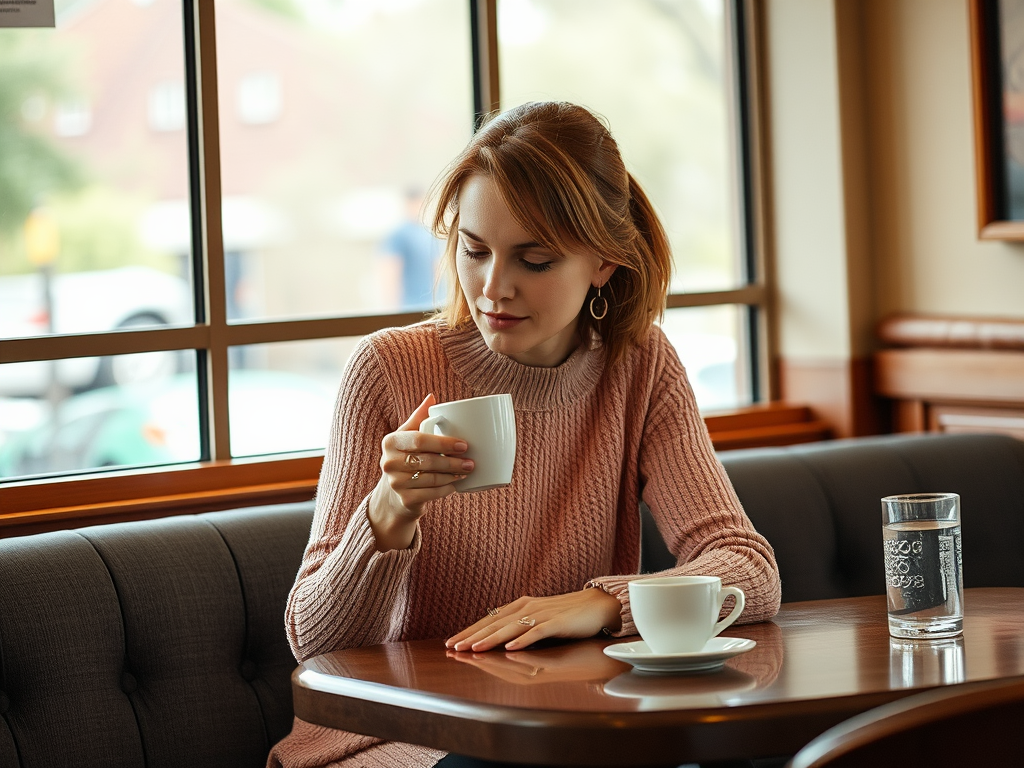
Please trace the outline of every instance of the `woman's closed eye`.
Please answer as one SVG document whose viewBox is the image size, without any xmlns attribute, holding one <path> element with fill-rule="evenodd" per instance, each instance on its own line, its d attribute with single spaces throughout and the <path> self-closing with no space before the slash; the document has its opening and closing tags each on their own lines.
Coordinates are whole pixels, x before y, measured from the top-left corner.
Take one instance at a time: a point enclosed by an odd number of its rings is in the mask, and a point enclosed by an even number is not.
<svg viewBox="0 0 1024 768">
<path fill-rule="evenodd" d="M 552 267 L 553 261 L 531 261 L 524 257 L 518 260 L 521 265 L 529 271 L 539 273 L 549 271 Z M 466 245 L 462 245 L 461 250 L 461 255 L 472 260 L 478 260 L 486 258 L 490 256 L 489 250 L 475 250 Z"/>
<path fill-rule="evenodd" d="M 525 268 L 533 272 L 544 272 L 550 270 L 552 267 L 552 262 L 532 262 L 524 259 L 522 262 Z"/>
<path fill-rule="evenodd" d="M 489 255 L 489 251 L 479 250 L 472 250 L 466 246 L 462 246 L 462 255 L 474 260 L 483 258 Z"/>
</svg>

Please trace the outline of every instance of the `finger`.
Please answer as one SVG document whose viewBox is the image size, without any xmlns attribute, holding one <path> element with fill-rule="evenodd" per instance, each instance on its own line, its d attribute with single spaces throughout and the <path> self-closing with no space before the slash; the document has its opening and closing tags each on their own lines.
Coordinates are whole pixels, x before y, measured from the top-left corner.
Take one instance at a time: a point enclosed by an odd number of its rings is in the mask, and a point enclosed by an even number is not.
<svg viewBox="0 0 1024 768">
<path fill-rule="evenodd" d="M 436 404 L 436 398 L 430 392 L 408 418 L 398 429 L 400 431 L 414 431 L 418 430 L 420 425 L 428 416 L 429 407 Z"/>
<path fill-rule="evenodd" d="M 409 489 L 437 488 L 452 485 L 459 480 L 465 479 L 466 474 L 437 473 L 417 471 L 410 474 L 408 481 L 404 485 Z"/>
<path fill-rule="evenodd" d="M 485 617 L 487 618 L 477 622 L 448 639 L 445 644 L 447 648 L 461 651 L 470 649 L 470 644 L 467 640 L 479 634 L 494 630 L 504 625 L 504 622 L 497 622 L 493 617 Z"/>
<path fill-rule="evenodd" d="M 453 648 L 458 643 L 488 627 L 503 624 L 510 615 L 519 615 L 519 610 L 523 603 L 524 597 L 495 609 L 497 613 L 485 616 L 473 624 L 445 641 L 446 648 Z"/>
<path fill-rule="evenodd" d="M 465 650 L 484 651 L 528 631 L 531 627 L 543 622 L 542 614 L 533 613 L 525 614 L 525 606 L 519 606 L 514 610 L 505 612 L 494 620 L 462 640 L 455 645 L 456 650 Z"/>
<path fill-rule="evenodd" d="M 493 621 L 489 621 L 485 623 L 478 622 L 471 627 L 468 627 L 458 634 L 444 641 L 444 646 L 458 650 L 469 650 L 473 645 L 472 640 L 487 636 L 490 633 L 495 632 L 505 626 L 504 623 L 497 624 Z"/>
<path fill-rule="evenodd" d="M 418 471 L 422 474 L 431 473 L 439 473 L 445 475 L 466 475 L 474 469 L 475 464 L 472 460 L 457 456 L 448 456 L 427 452 L 420 452 L 408 453 L 387 451 L 381 462 L 381 467 L 384 472 L 393 473 L 406 473 L 410 475 Z"/>
<path fill-rule="evenodd" d="M 537 619 L 537 623 L 532 627 L 514 621 L 480 639 L 469 638 L 470 648 L 475 652 L 487 651 L 499 646 L 504 646 L 506 649 L 523 648 L 547 636 L 545 628 L 546 622 Z M 510 648 L 509 645 L 515 646 Z"/>
<path fill-rule="evenodd" d="M 468 445 L 464 439 L 458 437 L 427 433 L 416 430 L 407 430 L 401 429 L 385 437 L 387 447 L 399 452 L 408 453 L 459 454 L 468 450 Z"/>
<path fill-rule="evenodd" d="M 505 643 L 504 648 L 508 651 L 515 651 L 524 649 L 536 642 L 556 634 L 553 630 L 551 621 L 543 624 L 539 623 L 522 634 Z"/>
</svg>

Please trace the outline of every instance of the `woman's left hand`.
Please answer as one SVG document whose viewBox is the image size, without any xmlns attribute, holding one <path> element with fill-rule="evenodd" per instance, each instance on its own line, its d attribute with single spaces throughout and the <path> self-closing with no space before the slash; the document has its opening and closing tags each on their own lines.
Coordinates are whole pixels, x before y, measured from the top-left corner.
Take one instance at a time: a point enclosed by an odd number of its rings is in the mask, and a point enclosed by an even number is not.
<svg viewBox="0 0 1024 768">
<path fill-rule="evenodd" d="M 498 609 L 496 614 L 487 616 L 447 640 L 445 647 L 459 651 L 485 652 L 502 644 L 506 650 L 519 650 L 545 638 L 584 638 L 596 635 L 604 628 L 617 632 L 621 625 L 619 600 L 600 589 L 594 588 L 550 597 L 522 597 Z"/>
</svg>

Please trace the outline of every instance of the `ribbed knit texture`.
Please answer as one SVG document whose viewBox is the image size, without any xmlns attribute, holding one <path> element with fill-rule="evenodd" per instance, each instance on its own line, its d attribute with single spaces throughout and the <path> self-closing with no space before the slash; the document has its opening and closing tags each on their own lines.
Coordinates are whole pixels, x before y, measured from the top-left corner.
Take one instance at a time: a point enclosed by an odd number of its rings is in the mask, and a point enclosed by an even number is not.
<svg viewBox="0 0 1024 768">
<path fill-rule="evenodd" d="M 319 485 L 311 538 L 286 610 L 286 630 L 297 660 L 335 650 L 390 641 L 448 637 L 479 619 L 488 609 L 525 595 L 555 595 L 594 586 L 613 594 L 622 603 L 622 635 L 635 634 L 626 587 L 639 567 L 640 500 L 646 501 L 679 565 L 665 575 L 709 574 L 744 589 L 747 604 L 740 622 L 764 621 L 777 613 L 781 587 L 772 548 L 751 526 L 714 452 L 678 356 L 658 327 L 614 369 L 605 370 L 603 349 L 581 347 L 558 368 L 531 368 L 489 350 L 474 325 L 452 329 L 437 321 L 373 333 L 358 346 L 343 377 Z M 516 415 L 518 447 L 511 485 L 475 494 L 455 494 L 430 505 L 408 550 L 377 553 L 367 514 L 368 496 L 378 481 L 381 439 L 401 425 L 429 392 L 440 402 L 505 392 L 511 393 Z M 443 753 L 315 727 L 297 720 L 292 734 L 275 747 L 269 765 L 317 767 L 345 759 L 344 766 L 432 766 Z"/>
</svg>

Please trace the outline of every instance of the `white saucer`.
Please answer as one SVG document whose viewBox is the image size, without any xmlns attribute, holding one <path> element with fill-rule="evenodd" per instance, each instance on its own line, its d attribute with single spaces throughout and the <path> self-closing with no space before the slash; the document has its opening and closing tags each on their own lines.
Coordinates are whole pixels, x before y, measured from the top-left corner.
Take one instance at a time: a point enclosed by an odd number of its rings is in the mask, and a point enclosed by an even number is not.
<svg viewBox="0 0 1024 768">
<path fill-rule="evenodd" d="M 727 659 L 751 650 L 756 646 L 756 642 L 748 639 L 727 637 L 716 637 L 709 640 L 702 650 L 698 652 L 667 654 L 654 654 L 643 640 L 611 645 L 604 648 L 604 653 L 613 659 L 629 663 L 638 671 L 661 673 L 671 672 L 696 673 L 716 671 L 722 668 Z"/>
</svg>

